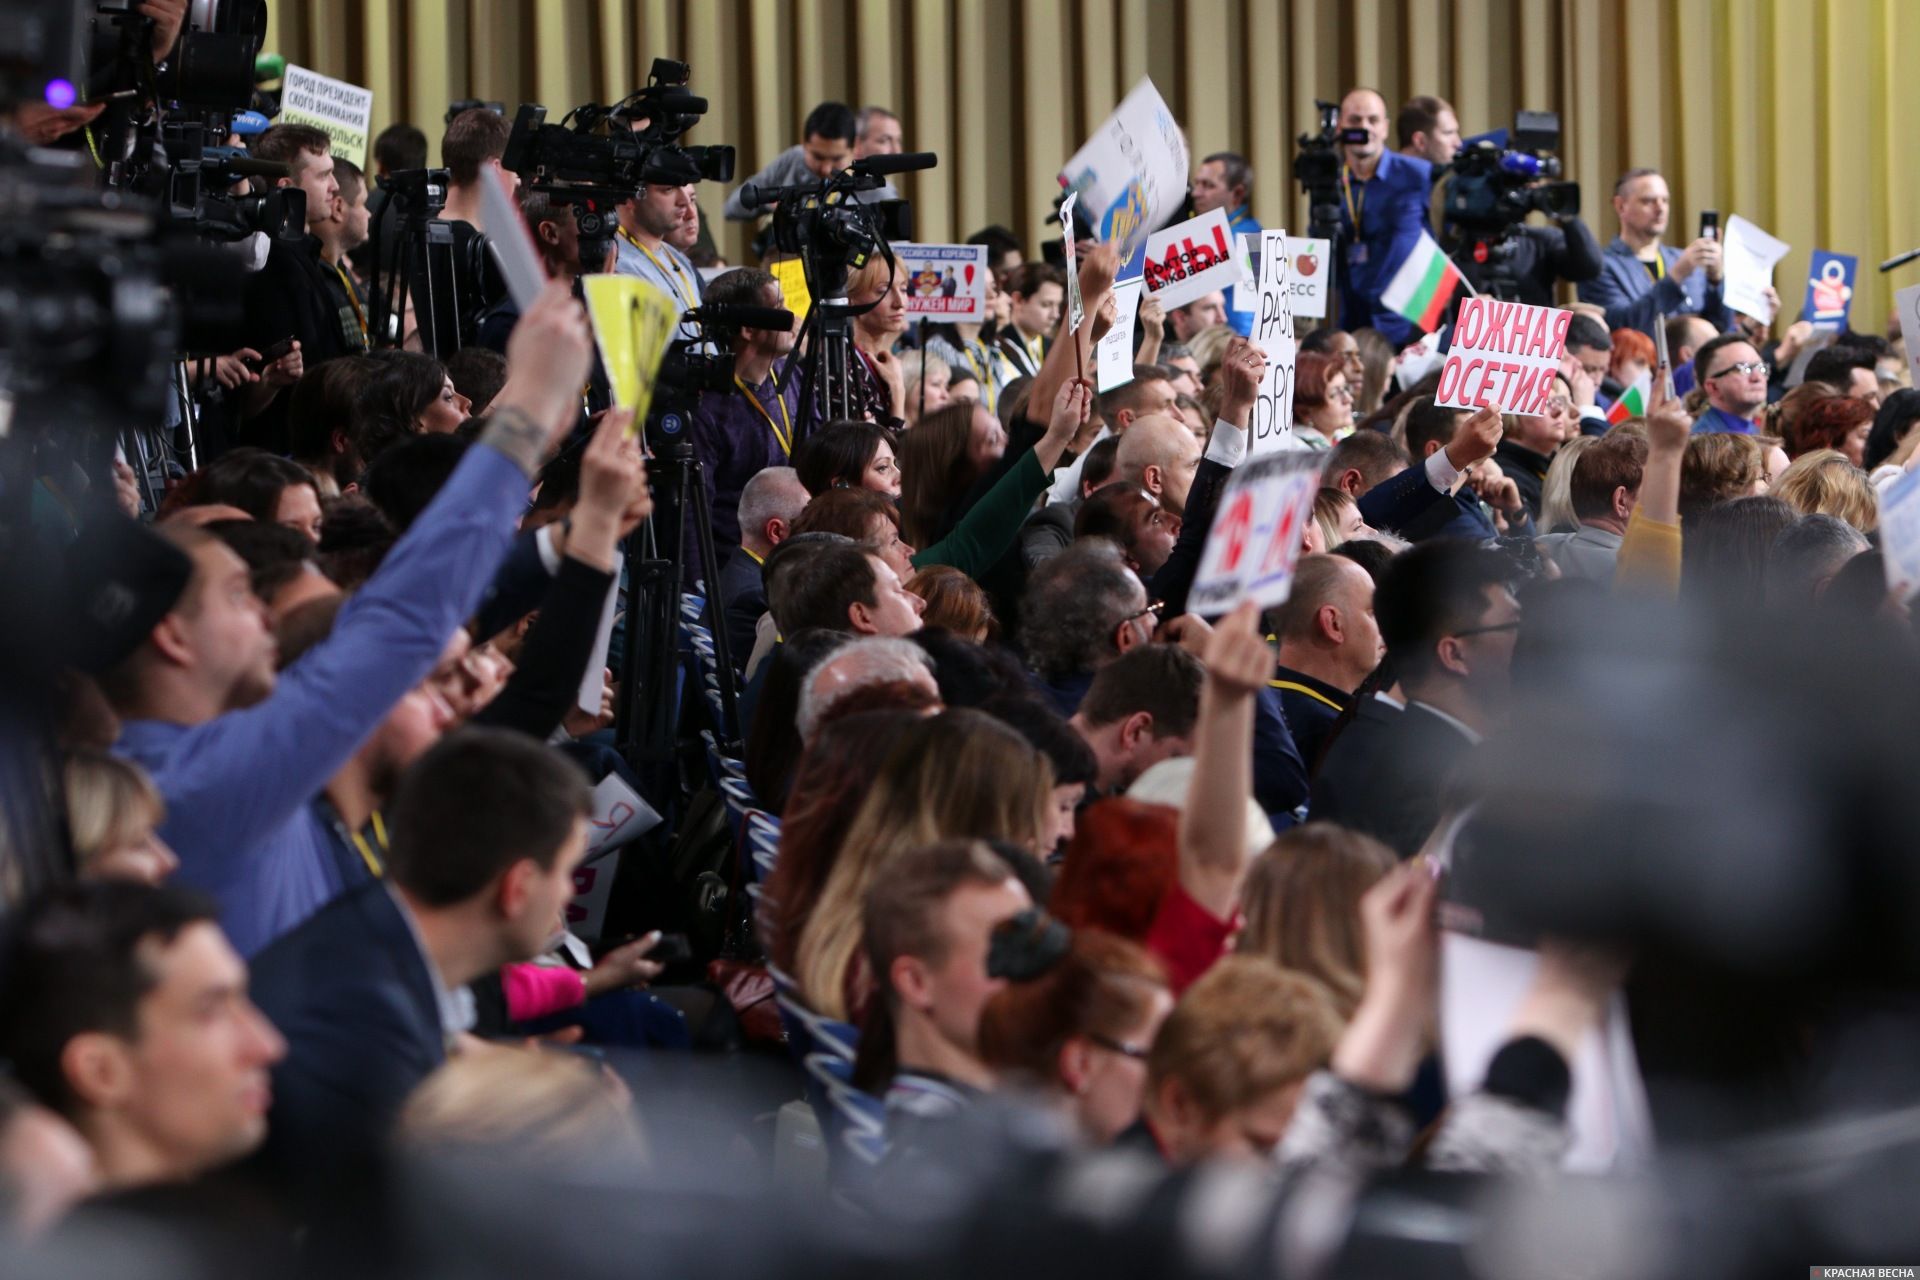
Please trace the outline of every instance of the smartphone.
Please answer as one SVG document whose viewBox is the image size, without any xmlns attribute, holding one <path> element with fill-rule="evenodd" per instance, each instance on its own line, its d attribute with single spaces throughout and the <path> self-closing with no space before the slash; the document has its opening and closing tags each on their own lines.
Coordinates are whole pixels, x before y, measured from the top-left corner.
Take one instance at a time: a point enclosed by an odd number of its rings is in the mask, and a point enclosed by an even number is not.
<svg viewBox="0 0 1920 1280">
<path fill-rule="evenodd" d="M 1700 237 L 1718 239 L 1719 215 L 1716 210 L 1705 210 L 1700 214 L 1699 233 Z"/>
<path fill-rule="evenodd" d="M 288 336 L 265 350 L 257 360 L 246 361 L 247 365 L 253 372 L 258 373 L 290 352 L 294 341 L 293 336 Z"/>
</svg>

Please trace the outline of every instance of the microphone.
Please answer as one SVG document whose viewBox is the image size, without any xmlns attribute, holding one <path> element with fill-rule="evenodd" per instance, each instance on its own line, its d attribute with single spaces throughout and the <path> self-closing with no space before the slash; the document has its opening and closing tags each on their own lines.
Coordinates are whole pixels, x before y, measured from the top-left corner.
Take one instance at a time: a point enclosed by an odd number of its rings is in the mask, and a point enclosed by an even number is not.
<svg viewBox="0 0 1920 1280">
<path fill-rule="evenodd" d="M 937 153 L 922 152 L 870 156 L 854 162 L 850 167 L 857 173 L 882 176 L 937 167 Z"/>
<path fill-rule="evenodd" d="M 1908 262 L 1920 257 L 1920 247 L 1895 256 L 1881 263 L 1878 269 L 1882 273 L 1890 271 Z"/>
<path fill-rule="evenodd" d="M 790 331 L 796 318 L 790 310 L 735 304 L 709 304 L 689 311 L 683 317 L 684 321 L 709 323 L 732 328 L 779 331 Z"/>
</svg>

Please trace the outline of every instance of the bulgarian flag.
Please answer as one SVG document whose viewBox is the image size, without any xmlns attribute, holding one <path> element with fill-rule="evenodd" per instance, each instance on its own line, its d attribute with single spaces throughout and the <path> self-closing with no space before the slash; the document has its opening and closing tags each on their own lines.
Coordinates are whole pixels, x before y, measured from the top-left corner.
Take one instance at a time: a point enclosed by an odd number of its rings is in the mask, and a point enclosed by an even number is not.
<svg viewBox="0 0 1920 1280">
<path fill-rule="evenodd" d="M 1651 392 L 1651 374 L 1644 371 L 1631 386 L 1626 389 L 1607 411 L 1606 420 L 1611 425 L 1616 425 L 1630 418 L 1644 416 Z"/>
<path fill-rule="evenodd" d="M 1391 280 L 1381 298 L 1384 304 L 1431 334 L 1439 327 L 1442 315 L 1462 282 L 1461 275 L 1441 248 L 1428 233 L 1423 231 L 1418 242 Z"/>
</svg>

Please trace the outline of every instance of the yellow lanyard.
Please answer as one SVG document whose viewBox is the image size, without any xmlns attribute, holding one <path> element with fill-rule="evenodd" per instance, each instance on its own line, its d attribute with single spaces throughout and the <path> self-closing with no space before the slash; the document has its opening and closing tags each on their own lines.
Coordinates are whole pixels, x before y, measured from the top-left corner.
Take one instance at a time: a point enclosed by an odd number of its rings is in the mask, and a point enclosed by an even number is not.
<svg viewBox="0 0 1920 1280">
<path fill-rule="evenodd" d="M 1644 264 L 1648 267 L 1653 279 L 1658 282 L 1665 274 L 1664 259 L 1656 245 L 1655 256 Z"/>
<path fill-rule="evenodd" d="M 1338 703 L 1315 690 L 1297 682 L 1276 679 L 1268 681 L 1271 688 L 1302 693 L 1338 712 L 1345 710 Z"/>
<path fill-rule="evenodd" d="M 362 832 L 351 832 L 351 838 L 373 877 L 377 879 L 383 877 L 383 868 L 380 859 L 374 852 Z M 388 848 L 388 840 L 381 815 L 376 811 L 370 816 L 375 838 L 382 854 L 386 853 Z"/>
<path fill-rule="evenodd" d="M 783 397 L 776 393 L 776 400 L 779 406 L 782 422 L 786 424 L 784 432 L 779 424 L 775 423 L 772 416 L 758 400 L 749 387 L 736 374 L 734 382 L 748 402 L 766 421 L 785 455 L 790 458 L 792 433 L 790 417 Z"/>
<path fill-rule="evenodd" d="M 976 381 L 981 388 L 985 406 L 991 411 L 996 410 L 997 388 L 988 370 L 983 369 L 973 352 L 970 344 L 962 342 L 959 349 L 975 375 Z"/>
<path fill-rule="evenodd" d="M 1044 362 L 1044 335 L 1036 335 L 1024 340 L 1027 350 L 1037 369 Z"/>
<path fill-rule="evenodd" d="M 618 234 L 648 258 L 662 275 L 670 279 L 677 297 L 688 307 L 697 307 L 699 303 L 697 293 L 686 280 L 677 263 L 670 258 L 668 263 L 663 263 L 659 258 L 624 227 L 619 227 Z"/>
<path fill-rule="evenodd" d="M 1364 183 L 1360 187 L 1357 198 L 1353 186 L 1353 176 L 1350 169 L 1343 169 L 1343 195 L 1356 236 L 1360 234 L 1364 207 L 1365 194 Z"/>
<path fill-rule="evenodd" d="M 341 282 L 349 299 L 361 335 L 363 348 L 368 342 L 368 330 L 366 320 L 351 279 L 340 264 L 336 263 L 332 265 Z"/>
</svg>

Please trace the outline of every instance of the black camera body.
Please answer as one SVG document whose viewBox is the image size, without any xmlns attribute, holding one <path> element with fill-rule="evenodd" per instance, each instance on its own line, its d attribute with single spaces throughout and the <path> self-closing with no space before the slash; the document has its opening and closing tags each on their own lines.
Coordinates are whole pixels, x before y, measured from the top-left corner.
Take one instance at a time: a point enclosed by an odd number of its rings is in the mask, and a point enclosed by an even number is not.
<svg viewBox="0 0 1920 1280">
<path fill-rule="evenodd" d="M 1452 164 L 1444 202 L 1446 221 L 1463 231 L 1496 236 L 1510 231 L 1536 211 L 1556 218 L 1575 216 L 1581 211 L 1578 183 L 1541 179 L 1558 179 L 1563 171 L 1557 153 L 1560 137 L 1559 119 L 1555 113 L 1521 111 L 1512 134 L 1513 145 L 1504 150 L 1488 140 L 1462 149 Z"/>
<path fill-rule="evenodd" d="M 1297 138 L 1298 150 L 1291 169 L 1294 176 L 1309 200 L 1309 236 L 1333 241 L 1338 235 L 1340 204 L 1339 187 L 1344 158 L 1341 147 L 1366 143 L 1369 134 L 1363 129 L 1342 129 L 1338 124 L 1339 105 L 1323 100 L 1315 100 L 1319 118 L 1317 132 L 1303 133 Z"/>
</svg>

